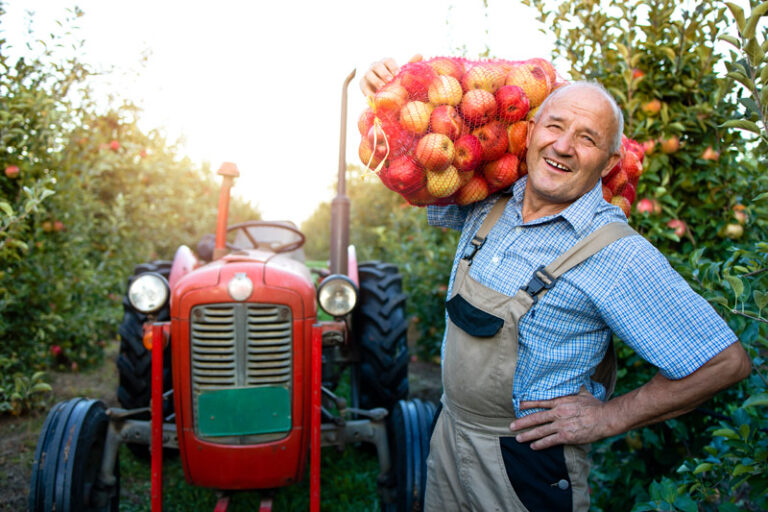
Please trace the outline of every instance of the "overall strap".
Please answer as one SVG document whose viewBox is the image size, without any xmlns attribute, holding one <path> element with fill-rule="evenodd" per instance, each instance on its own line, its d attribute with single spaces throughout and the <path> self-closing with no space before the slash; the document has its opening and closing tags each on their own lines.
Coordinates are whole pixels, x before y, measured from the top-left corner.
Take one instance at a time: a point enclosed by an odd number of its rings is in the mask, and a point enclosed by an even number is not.
<svg viewBox="0 0 768 512">
<path fill-rule="evenodd" d="M 613 222 L 600 227 L 590 234 L 580 240 L 576 244 L 545 267 L 541 266 L 536 270 L 527 286 L 522 289 L 532 297 L 535 304 L 555 283 L 560 276 L 572 268 L 581 263 L 611 243 L 626 236 L 637 234 L 629 225 L 623 222 Z"/>
<path fill-rule="evenodd" d="M 512 194 L 500 196 L 494 204 L 473 238 L 466 247 L 462 256 L 462 260 L 467 260 L 470 265 L 476 253 L 484 244 L 488 234 L 500 217 L 501 217 L 508 202 L 512 198 Z"/>
</svg>

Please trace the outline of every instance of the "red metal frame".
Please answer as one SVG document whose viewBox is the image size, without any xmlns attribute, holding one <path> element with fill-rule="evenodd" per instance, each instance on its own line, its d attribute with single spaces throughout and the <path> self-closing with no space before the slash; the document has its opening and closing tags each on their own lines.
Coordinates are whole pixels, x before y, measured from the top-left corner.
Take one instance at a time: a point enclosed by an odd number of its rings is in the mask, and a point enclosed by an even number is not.
<svg viewBox="0 0 768 512">
<path fill-rule="evenodd" d="M 321 389 L 322 381 L 321 376 L 322 364 L 322 326 L 316 323 L 312 328 L 311 365 L 311 411 L 310 418 L 311 422 L 310 445 L 310 512 L 319 512 L 320 500 L 320 442 L 321 420 Z"/>
<path fill-rule="evenodd" d="M 157 323 L 152 325 L 152 352 L 151 375 L 152 386 L 151 394 L 151 512 L 162 512 L 162 457 L 163 453 L 162 446 L 163 414 L 162 408 L 163 396 L 163 368 L 164 324 Z"/>
</svg>

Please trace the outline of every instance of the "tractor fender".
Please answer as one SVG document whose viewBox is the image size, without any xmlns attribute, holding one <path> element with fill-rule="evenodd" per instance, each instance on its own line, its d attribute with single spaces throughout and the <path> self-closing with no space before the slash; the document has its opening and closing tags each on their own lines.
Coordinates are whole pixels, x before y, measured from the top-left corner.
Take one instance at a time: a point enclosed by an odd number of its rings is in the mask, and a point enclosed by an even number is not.
<svg viewBox="0 0 768 512">
<path fill-rule="evenodd" d="M 174 257 L 169 276 L 169 285 L 172 290 L 178 281 L 178 280 L 193 270 L 198 266 L 198 261 L 196 257 L 189 247 L 182 245 L 177 250 Z"/>
</svg>

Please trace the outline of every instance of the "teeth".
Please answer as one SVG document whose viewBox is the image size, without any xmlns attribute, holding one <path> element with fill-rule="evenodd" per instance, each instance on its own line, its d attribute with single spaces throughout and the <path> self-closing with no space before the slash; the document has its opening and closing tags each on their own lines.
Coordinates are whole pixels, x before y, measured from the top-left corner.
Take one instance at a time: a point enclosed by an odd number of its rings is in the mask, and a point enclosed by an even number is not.
<svg viewBox="0 0 768 512">
<path fill-rule="evenodd" d="M 552 166 L 567 172 L 570 172 L 570 169 L 552 160 L 546 159 L 545 160 L 546 162 Z"/>
</svg>

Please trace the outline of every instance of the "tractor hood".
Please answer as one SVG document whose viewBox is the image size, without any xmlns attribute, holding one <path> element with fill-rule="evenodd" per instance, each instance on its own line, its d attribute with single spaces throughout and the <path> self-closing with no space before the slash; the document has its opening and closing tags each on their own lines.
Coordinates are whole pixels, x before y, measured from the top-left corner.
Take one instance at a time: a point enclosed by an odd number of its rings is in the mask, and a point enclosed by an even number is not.
<svg viewBox="0 0 768 512">
<path fill-rule="evenodd" d="M 251 296 L 244 302 L 270 302 L 269 289 L 280 289 L 280 291 L 300 295 L 304 308 L 303 315 L 315 316 L 316 312 L 315 302 L 315 289 L 312 277 L 305 264 L 287 255 L 261 250 L 245 250 L 232 253 L 190 272 L 180 279 L 172 292 L 172 311 L 178 313 L 183 317 L 187 315 L 182 311 L 176 311 L 173 305 L 178 304 L 184 295 L 197 290 L 212 289 L 207 302 L 236 302 L 229 296 L 227 285 L 236 275 L 245 274 L 253 284 L 254 290 Z"/>
</svg>

